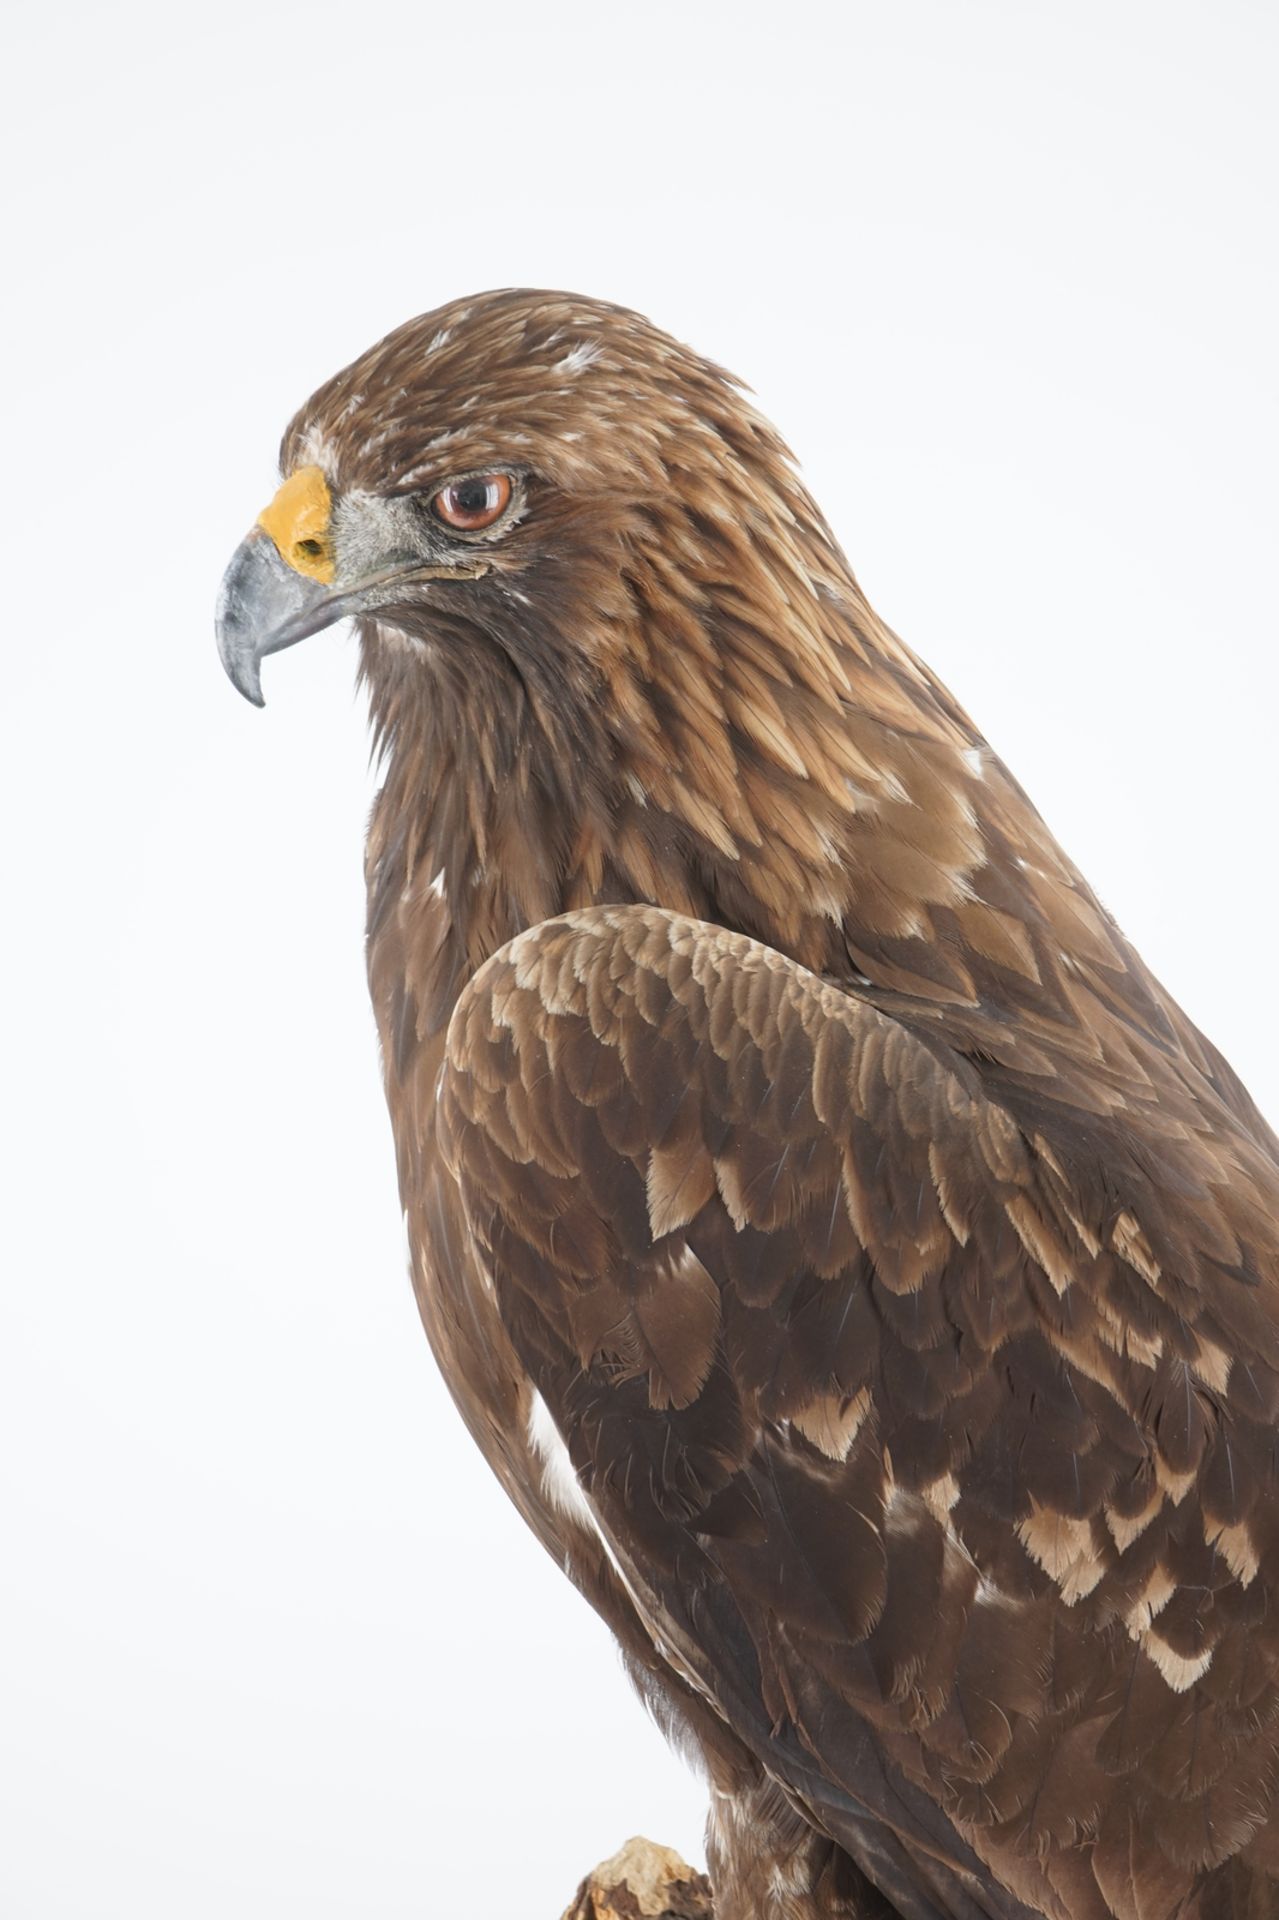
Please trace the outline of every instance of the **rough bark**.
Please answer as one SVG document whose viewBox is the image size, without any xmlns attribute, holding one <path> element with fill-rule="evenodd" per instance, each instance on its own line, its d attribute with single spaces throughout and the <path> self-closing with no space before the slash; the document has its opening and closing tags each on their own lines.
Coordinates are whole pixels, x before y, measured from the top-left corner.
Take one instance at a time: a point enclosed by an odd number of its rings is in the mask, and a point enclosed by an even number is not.
<svg viewBox="0 0 1279 1920">
<path fill-rule="evenodd" d="M 625 1843 L 616 1854 L 596 1867 L 582 1882 L 561 1920 L 714 1920 L 710 1881 L 672 1850 L 636 1836 Z"/>
</svg>

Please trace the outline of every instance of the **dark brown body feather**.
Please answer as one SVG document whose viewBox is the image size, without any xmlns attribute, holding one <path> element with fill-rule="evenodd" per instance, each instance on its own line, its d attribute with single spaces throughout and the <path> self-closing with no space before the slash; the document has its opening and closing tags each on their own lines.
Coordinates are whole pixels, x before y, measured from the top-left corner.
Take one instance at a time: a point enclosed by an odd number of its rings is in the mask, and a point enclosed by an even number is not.
<svg viewBox="0 0 1279 1920">
<path fill-rule="evenodd" d="M 613 1626 L 648 1697 L 703 1757 L 713 1788 L 711 1851 L 722 1920 L 864 1912 L 1134 1920 L 1271 1913 L 1279 1776 L 1279 1250 L 1276 1145 L 1236 1078 L 1152 979 L 962 711 L 871 611 L 776 438 L 726 378 L 628 313 L 563 296 L 497 295 L 411 323 L 315 397 L 286 440 L 286 464 L 319 459 L 336 489 L 405 493 L 441 474 L 518 461 L 531 477 L 529 513 L 493 552 L 490 572 L 364 627 L 364 669 L 388 769 L 369 836 L 369 963 L 423 1319 L 467 1424 L 530 1524 Z M 551 1457 L 564 1443 L 581 1492 Z"/>
</svg>

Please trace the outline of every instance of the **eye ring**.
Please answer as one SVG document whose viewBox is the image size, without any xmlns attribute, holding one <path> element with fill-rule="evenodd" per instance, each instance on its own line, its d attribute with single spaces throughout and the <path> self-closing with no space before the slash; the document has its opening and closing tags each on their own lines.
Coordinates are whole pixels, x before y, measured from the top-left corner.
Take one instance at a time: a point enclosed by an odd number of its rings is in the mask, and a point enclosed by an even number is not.
<svg viewBox="0 0 1279 1920">
<path fill-rule="evenodd" d="M 494 525 L 509 507 L 514 491 L 511 475 L 495 471 L 463 477 L 445 484 L 431 498 L 430 509 L 434 516 L 451 530 L 465 532 L 483 531 Z"/>
</svg>

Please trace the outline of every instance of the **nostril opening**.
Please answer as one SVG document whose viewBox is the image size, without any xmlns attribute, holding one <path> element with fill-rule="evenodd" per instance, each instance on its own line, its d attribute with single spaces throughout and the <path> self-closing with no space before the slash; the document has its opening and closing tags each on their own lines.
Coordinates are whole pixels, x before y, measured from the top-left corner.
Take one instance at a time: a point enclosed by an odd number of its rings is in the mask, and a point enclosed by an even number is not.
<svg viewBox="0 0 1279 1920">
<path fill-rule="evenodd" d="M 309 538 L 300 540 L 295 545 L 295 552 L 309 559 L 318 559 L 323 557 L 324 550 L 322 542 L 316 539 Z"/>
</svg>

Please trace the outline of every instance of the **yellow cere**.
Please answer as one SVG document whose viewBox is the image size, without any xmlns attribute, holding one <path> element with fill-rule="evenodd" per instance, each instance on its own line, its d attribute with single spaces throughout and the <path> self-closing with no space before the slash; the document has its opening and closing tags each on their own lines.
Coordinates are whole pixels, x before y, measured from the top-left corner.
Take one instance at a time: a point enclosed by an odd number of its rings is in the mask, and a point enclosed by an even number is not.
<svg viewBox="0 0 1279 1920">
<path fill-rule="evenodd" d="M 324 474 L 316 465 L 296 469 L 281 486 L 269 506 L 260 514 L 258 523 L 274 542 L 283 560 L 298 573 L 326 584 L 332 583 L 335 573 L 330 534 L 331 495 Z"/>
</svg>

